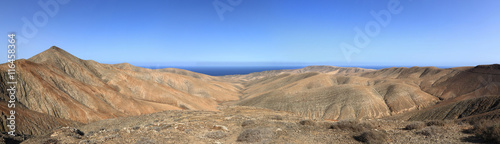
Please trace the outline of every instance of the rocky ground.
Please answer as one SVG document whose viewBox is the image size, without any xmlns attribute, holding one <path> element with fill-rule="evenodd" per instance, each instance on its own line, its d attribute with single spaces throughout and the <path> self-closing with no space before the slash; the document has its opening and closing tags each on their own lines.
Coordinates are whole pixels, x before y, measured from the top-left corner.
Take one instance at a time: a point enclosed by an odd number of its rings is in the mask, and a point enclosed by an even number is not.
<svg viewBox="0 0 500 144">
<path fill-rule="evenodd" d="M 104 120 L 75 127 L 64 127 L 56 129 L 46 135 L 29 139 L 22 143 L 132 143 L 140 144 L 167 143 L 360 143 L 364 142 L 375 143 L 479 143 L 483 142 L 472 134 L 464 133 L 472 127 L 466 123 L 456 123 L 452 121 L 432 121 L 428 122 L 387 120 L 383 119 L 354 121 L 315 121 L 304 118 L 291 113 L 260 108 L 237 106 L 225 106 L 219 108 L 221 112 L 203 111 L 168 111 L 145 115 Z"/>
</svg>

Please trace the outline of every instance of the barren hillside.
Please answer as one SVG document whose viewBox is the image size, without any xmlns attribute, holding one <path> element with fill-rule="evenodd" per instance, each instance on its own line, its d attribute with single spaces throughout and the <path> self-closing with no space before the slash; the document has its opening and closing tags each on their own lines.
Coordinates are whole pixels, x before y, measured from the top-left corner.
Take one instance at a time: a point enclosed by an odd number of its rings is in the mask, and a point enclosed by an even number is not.
<svg viewBox="0 0 500 144">
<path fill-rule="evenodd" d="M 375 71 L 369 71 L 358 73 L 351 73 L 347 75 L 315 72 L 301 73 L 287 73 L 266 78 L 262 78 L 245 82 L 242 99 L 236 104 L 247 106 L 254 106 L 294 112 L 313 119 L 331 119 L 335 120 L 367 118 L 379 118 L 399 114 L 410 111 L 422 109 L 433 105 L 439 102 L 446 103 L 484 96 L 500 94 L 499 87 L 500 78 L 498 65 L 492 65 L 453 69 L 442 69 L 434 67 L 388 68 Z"/>
<path fill-rule="evenodd" d="M 167 110 L 186 109 L 215 110 L 218 102 L 238 99 L 238 89 L 235 84 L 213 80 L 210 76 L 196 77 L 157 70 L 138 68 L 124 68 L 123 66 L 102 64 L 92 61 L 82 60 L 57 47 L 53 47 L 27 60 L 20 60 L 16 61 L 19 80 L 18 97 L 19 104 L 31 110 L 61 118 L 73 120 L 85 123 L 109 118 L 144 114 Z M 2 81 L 6 81 L 7 65 L 0 65 L 2 72 Z M 1 93 L 6 94 L 3 88 Z"/>
<path fill-rule="evenodd" d="M 395 140 L 401 135 L 411 137 L 415 132 L 396 130 L 409 120 L 441 120 L 446 119 L 468 121 L 499 118 L 500 72 L 500 65 L 485 65 L 444 69 L 434 67 L 388 68 L 379 70 L 325 66 L 311 66 L 301 69 L 258 72 L 246 75 L 212 76 L 175 68 L 155 69 L 140 68 L 127 63 L 115 64 L 103 64 L 90 60 L 82 60 L 55 46 L 27 60 L 23 59 L 16 61 L 16 70 L 18 79 L 17 92 L 19 127 L 16 138 L 4 138 L 4 140 L 22 139 L 34 134 L 36 138 L 29 143 L 38 143 L 46 140 L 79 142 L 86 141 L 111 142 L 117 143 L 142 142 L 143 138 L 130 140 L 131 134 L 156 134 L 173 138 L 174 139 L 159 139 L 155 137 L 152 141 L 161 142 L 177 142 L 192 139 L 205 142 L 229 142 L 240 141 L 240 135 L 253 130 L 240 127 L 243 120 L 258 120 L 257 125 L 250 127 L 264 134 L 258 142 L 295 142 L 299 143 L 312 141 L 320 143 L 337 142 L 357 143 L 352 137 L 360 134 L 337 130 L 341 135 L 332 136 L 331 131 L 323 125 L 331 126 L 334 121 L 360 119 L 370 121 L 374 119 L 383 119 L 390 120 L 378 125 L 389 135 L 386 140 L 397 143 L 418 142 L 424 139 L 410 140 Z M 2 64 L 0 68 L 0 98 L 3 104 L 8 100 L 6 86 L 8 65 Z M 71 126 L 81 128 L 86 134 L 95 132 L 103 126 L 107 135 L 97 140 L 95 135 L 84 135 L 71 128 L 57 128 L 62 126 Z M 456 132 L 472 127 L 454 125 L 446 129 L 452 133 L 449 140 L 459 142 L 456 138 L 463 138 L 461 134 Z M 7 123 L 6 118 L 9 108 L 2 106 L 1 130 L 5 133 Z M 218 132 L 210 128 L 214 124 L 223 124 L 231 129 Z M 142 119 L 152 124 L 137 127 L 141 122 L 133 119 Z M 75 137 L 71 138 L 59 134 L 68 132 Z M 302 123 L 315 123 L 312 127 L 306 126 Z M 151 128 L 153 123 L 157 124 L 153 132 Z M 162 128 L 164 124 L 175 128 Z M 261 115 L 273 113 L 278 116 Z M 168 122 L 158 122 L 168 118 Z M 217 130 L 226 128 L 215 126 Z M 149 120 L 148 116 L 155 116 Z M 382 126 L 391 123 L 388 127 Z M 219 112 L 222 107 L 224 112 Z"/>
</svg>

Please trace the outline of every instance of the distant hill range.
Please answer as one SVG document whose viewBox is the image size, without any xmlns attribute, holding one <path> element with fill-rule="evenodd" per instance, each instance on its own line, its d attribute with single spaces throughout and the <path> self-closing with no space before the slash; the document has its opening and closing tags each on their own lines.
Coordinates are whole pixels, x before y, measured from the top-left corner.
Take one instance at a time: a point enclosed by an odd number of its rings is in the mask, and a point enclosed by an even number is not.
<svg viewBox="0 0 500 144">
<path fill-rule="evenodd" d="M 296 113 L 311 119 L 336 120 L 353 119 L 368 119 L 389 117 L 400 119 L 456 119 L 479 118 L 499 118 L 500 98 L 500 64 L 443 69 L 433 67 L 389 68 L 377 70 L 358 68 L 350 68 L 327 66 L 310 66 L 302 69 L 265 71 L 245 75 L 211 76 L 175 68 L 155 69 L 140 68 L 126 63 L 118 64 L 103 64 L 90 60 L 82 60 L 55 46 L 27 60 L 21 59 L 16 61 L 18 82 L 17 92 L 19 117 L 18 128 L 20 134 L 38 135 L 51 128 L 120 117 L 134 116 L 169 110 L 199 110 L 218 111 L 217 107 L 221 105 L 236 105 L 260 107 Z M 2 63 L 0 76 L 1 96 L 2 126 L 0 130 L 5 131 L 8 111 L 6 107 L 7 95 L 6 87 L 8 65 Z"/>
</svg>

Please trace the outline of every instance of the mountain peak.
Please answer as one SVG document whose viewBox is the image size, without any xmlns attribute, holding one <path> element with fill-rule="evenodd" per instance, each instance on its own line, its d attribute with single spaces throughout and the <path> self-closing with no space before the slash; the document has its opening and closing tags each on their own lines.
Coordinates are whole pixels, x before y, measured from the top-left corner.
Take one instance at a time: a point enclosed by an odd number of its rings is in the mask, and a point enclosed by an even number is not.
<svg viewBox="0 0 500 144">
<path fill-rule="evenodd" d="M 67 60 L 76 61 L 80 60 L 80 59 L 64 50 L 56 46 L 53 46 L 48 49 L 28 59 L 29 60 L 33 62 L 39 63 L 47 61 L 52 61 L 56 59 L 63 59 Z"/>
<path fill-rule="evenodd" d="M 44 52 L 51 53 L 62 53 L 64 55 L 69 55 L 74 56 L 72 55 L 66 51 L 56 46 L 51 46 L 50 48 L 44 51 Z"/>
<path fill-rule="evenodd" d="M 49 51 L 60 52 L 63 52 L 68 53 L 66 51 L 56 46 L 51 46 L 50 48 L 45 51 Z"/>
<path fill-rule="evenodd" d="M 62 50 L 62 49 L 56 46 L 52 46 L 48 49 Z"/>
</svg>

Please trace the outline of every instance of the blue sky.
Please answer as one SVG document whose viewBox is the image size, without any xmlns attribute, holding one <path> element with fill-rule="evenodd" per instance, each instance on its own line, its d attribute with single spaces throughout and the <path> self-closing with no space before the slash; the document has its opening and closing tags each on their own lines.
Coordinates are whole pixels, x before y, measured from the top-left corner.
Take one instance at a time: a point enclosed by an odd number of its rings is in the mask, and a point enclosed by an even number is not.
<svg viewBox="0 0 500 144">
<path fill-rule="evenodd" d="M 29 58 L 55 45 L 83 59 L 91 59 L 103 63 L 117 63 L 126 62 L 136 65 L 291 65 L 365 65 L 420 66 L 464 66 L 499 63 L 500 45 L 500 1 L 496 0 L 473 1 L 469 0 L 400 0 L 401 11 L 397 14 L 392 14 L 388 25 L 380 28 L 376 36 L 370 37 L 370 42 L 365 48 L 358 47 L 359 52 L 346 57 L 341 48 L 340 43 L 352 44 L 357 34 L 355 28 L 363 29 L 369 23 L 376 20 L 369 12 L 387 11 L 389 0 L 311 0 L 243 0 L 239 5 L 230 5 L 227 0 L 217 0 L 234 10 L 224 12 L 221 20 L 213 4 L 215 0 L 180 0 L 148 1 L 108 0 L 107 1 L 89 0 L 82 1 L 72 0 L 68 2 L 53 0 L 9 1 L 5 0 L 0 3 L 0 33 L 6 36 L 4 46 L 7 47 L 7 34 L 13 32 L 26 41 L 17 40 L 18 58 Z M 37 2 L 48 3 L 52 2 L 58 5 L 58 11 L 52 17 Z M 23 18 L 31 22 L 37 30 L 35 34 L 22 31 L 26 24 Z M 43 22 L 43 13 L 48 17 L 46 23 L 36 25 L 35 21 Z M 6 57 L 6 49 L 0 53 Z"/>
</svg>

